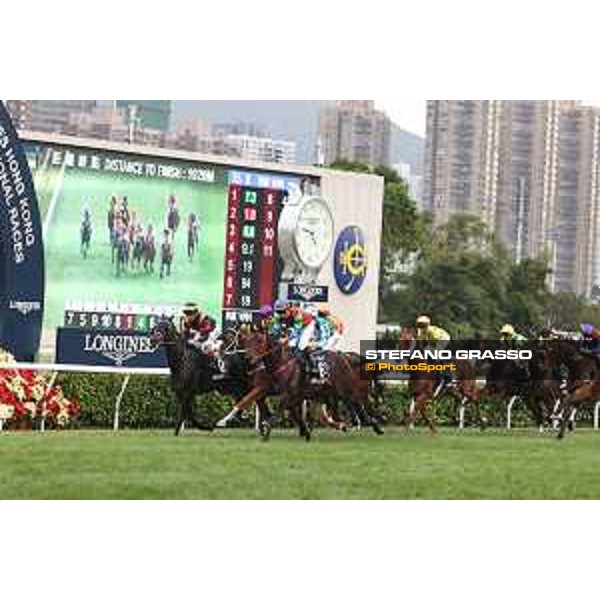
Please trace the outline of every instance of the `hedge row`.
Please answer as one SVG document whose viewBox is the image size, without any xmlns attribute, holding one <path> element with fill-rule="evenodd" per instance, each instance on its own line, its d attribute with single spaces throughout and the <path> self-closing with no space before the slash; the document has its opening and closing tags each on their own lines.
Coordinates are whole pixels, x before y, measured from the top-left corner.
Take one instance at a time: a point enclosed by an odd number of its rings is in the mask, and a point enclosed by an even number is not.
<svg viewBox="0 0 600 600">
<path fill-rule="evenodd" d="M 152 376 L 133 376 L 130 381 L 122 401 L 120 413 L 120 427 L 133 429 L 152 428 L 169 428 L 174 426 L 176 410 L 174 398 L 167 378 Z M 114 405 L 122 384 L 122 378 L 109 375 L 61 374 L 57 382 L 63 388 L 68 397 L 77 398 L 81 403 L 83 409 L 76 426 L 102 428 L 113 427 Z M 384 398 L 375 405 L 387 425 L 401 425 L 410 401 L 407 389 L 402 386 L 389 386 L 385 389 Z M 232 399 L 213 393 L 197 398 L 195 410 L 200 422 L 213 424 L 232 408 Z M 480 406 L 491 427 L 504 427 L 506 420 L 506 406 L 496 401 L 483 399 Z M 437 403 L 433 410 L 436 421 L 440 426 L 451 426 L 457 424 L 457 408 L 452 400 L 445 400 Z M 522 403 L 517 402 L 513 410 L 512 422 L 515 427 L 531 425 L 531 421 Z M 279 415 L 277 426 L 290 426 L 289 420 L 282 414 L 276 401 L 270 401 L 270 405 Z M 246 415 L 237 425 L 253 426 L 253 415 Z M 578 422 L 591 420 L 591 413 L 578 414 Z M 467 409 L 466 420 L 470 424 L 475 416 Z"/>
</svg>

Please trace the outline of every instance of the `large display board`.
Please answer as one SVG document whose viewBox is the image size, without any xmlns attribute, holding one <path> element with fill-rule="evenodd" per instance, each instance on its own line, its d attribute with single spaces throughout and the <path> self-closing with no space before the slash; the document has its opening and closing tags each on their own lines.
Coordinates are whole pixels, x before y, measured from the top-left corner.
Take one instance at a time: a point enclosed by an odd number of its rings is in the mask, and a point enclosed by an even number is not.
<svg viewBox="0 0 600 600">
<path fill-rule="evenodd" d="M 240 323 L 251 322 L 261 306 L 270 302 L 278 295 L 278 285 L 283 265 L 279 256 L 277 233 L 279 217 L 285 201 L 298 185 L 297 178 L 233 170 L 229 174 L 226 251 L 224 268 L 223 321 L 225 326 L 233 326 Z"/>
</svg>

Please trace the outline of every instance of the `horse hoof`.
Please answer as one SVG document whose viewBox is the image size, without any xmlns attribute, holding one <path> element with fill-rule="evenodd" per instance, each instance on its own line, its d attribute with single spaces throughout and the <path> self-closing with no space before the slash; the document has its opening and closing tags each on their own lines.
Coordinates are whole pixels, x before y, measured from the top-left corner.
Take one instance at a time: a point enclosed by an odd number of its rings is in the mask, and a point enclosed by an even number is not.
<svg viewBox="0 0 600 600">
<path fill-rule="evenodd" d="M 271 432 L 271 427 L 268 421 L 263 421 L 260 423 L 259 430 L 260 436 L 262 441 L 266 442 L 269 441 Z"/>
<path fill-rule="evenodd" d="M 385 432 L 378 424 L 374 424 L 376 425 L 373 425 L 373 429 L 376 434 L 380 436 L 385 434 Z"/>
</svg>

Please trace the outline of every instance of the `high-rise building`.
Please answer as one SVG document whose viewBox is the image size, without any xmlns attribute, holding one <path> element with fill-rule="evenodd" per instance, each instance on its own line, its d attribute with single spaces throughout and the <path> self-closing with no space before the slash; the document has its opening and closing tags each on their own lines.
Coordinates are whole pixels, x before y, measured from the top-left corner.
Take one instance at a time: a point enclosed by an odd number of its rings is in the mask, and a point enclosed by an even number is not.
<svg viewBox="0 0 600 600">
<path fill-rule="evenodd" d="M 578 209 L 576 224 L 576 278 L 577 286 L 576 291 L 586 295 L 590 295 L 593 287 L 600 284 L 600 110 L 592 107 L 580 107 L 580 127 L 579 160 L 581 166 L 578 173 Z"/>
<path fill-rule="evenodd" d="M 89 113 L 96 105 L 96 101 L 92 100 L 9 100 L 6 105 L 13 119 L 18 128 L 23 129 L 56 133 L 64 133 L 72 113 Z"/>
<path fill-rule="evenodd" d="M 129 141 L 130 131 L 127 115 L 123 109 L 117 109 L 113 106 L 99 106 L 88 112 L 75 112 L 70 115 L 69 121 L 65 128 L 64 133 L 77 137 L 92 138 L 96 138 L 108 140 L 125 142 Z"/>
<path fill-rule="evenodd" d="M 410 196 L 415 203 L 418 209 L 422 211 L 422 176 L 414 174 L 410 164 L 406 163 L 400 163 L 392 165 L 392 167 L 402 178 L 406 182 L 408 186 Z"/>
<path fill-rule="evenodd" d="M 549 286 L 554 291 L 572 291 L 589 294 L 593 282 L 600 282 L 600 245 L 595 241 L 600 230 L 600 219 L 595 216 L 600 211 L 598 171 L 599 129 L 599 110 L 572 101 L 430 101 L 428 105 L 423 207 L 439 222 L 445 221 L 452 213 L 465 211 L 477 214 L 496 231 L 518 261 L 528 257 L 545 257 L 550 267 Z"/>
<path fill-rule="evenodd" d="M 224 137 L 225 146 L 230 150 L 230 154 L 250 160 L 291 164 L 296 162 L 296 146 L 295 142 L 286 141 L 247 135 L 241 135 L 231 134 Z"/>
<path fill-rule="evenodd" d="M 123 108 L 131 113 L 131 118 L 139 119 L 139 125 L 144 128 L 166 132 L 170 129 L 172 109 L 172 100 L 116 100 L 117 107 Z"/>
<path fill-rule="evenodd" d="M 374 102 L 365 100 L 349 100 L 334 103 L 323 108 L 320 113 L 319 120 L 319 144 L 325 164 L 330 164 L 339 160 L 357 161 L 373 165 L 381 164 L 390 165 L 390 159 L 391 121 L 384 112 L 375 109 Z"/>
</svg>

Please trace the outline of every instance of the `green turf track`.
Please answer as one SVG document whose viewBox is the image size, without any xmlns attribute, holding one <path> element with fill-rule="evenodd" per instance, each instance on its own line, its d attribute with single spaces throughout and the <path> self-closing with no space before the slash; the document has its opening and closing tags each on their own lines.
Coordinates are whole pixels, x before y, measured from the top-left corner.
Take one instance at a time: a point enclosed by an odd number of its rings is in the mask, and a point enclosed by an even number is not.
<svg viewBox="0 0 600 600">
<path fill-rule="evenodd" d="M 198 302 L 210 313 L 218 317 L 222 299 L 223 271 L 227 191 L 224 182 L 212 184 L 141 178 L 81 170 L 68 170 L 65 174 L 55 211 L 45 243 L 46 257 L 46 307 L 45 326 L 53 328 L 62 323 L 65 300 L 115 301 L 154 304 L 179 304 L 192 299 Z M 142 271 L 116 278 L 112 264 L 106 219 L 109 198 L 112 194 L 129 197 L 130 211 L 137 211 L 144 224 L 151 222 L 155 229 L 158 249 L 165 218 L 167 196 L 173 192 L 178 199 L 182 221 L 176 240 L 172 277 L 161 280 L 158 275 L 160 261 L 157 254 L 155 275 L 147 275 Z M 94 228 L 90 255 L 83 261 L 79 252 L 81 212 L 85 200 L 89 201 L 93 217 Z M 201 216 L 200 245 L 199 252 L 193 262 L 188 262 L 185 219 L 192 210 Z M 58 179 L 50 168 L 45 174 L 35 174 L 51 182 L 44 185 L 41 203 L 43 213 L 47 210 L 50 190 Z"/>
<path fill-rule="evenodd" d="M 0 498 L 131 499 L 164 498 L 261 499 L 423 499 L 600 498 L 600 433 L 581 429 L 561 443 L 550 434 L 540 435 L 532 430 L 511 432 L 446 431 L 434 437 L 424 431 L 390 430 L 380 439 L 365 431 L 346 434 L 319 430 L 309 445 L 290 432 L 275 431 L 270 443 L 259 442 L 252 431 L 238 430 L 211 433 L 187 432 L 178 440 L 168 431 L 111 432 L 87 431 L 0 434 Z"/>
</svg>

